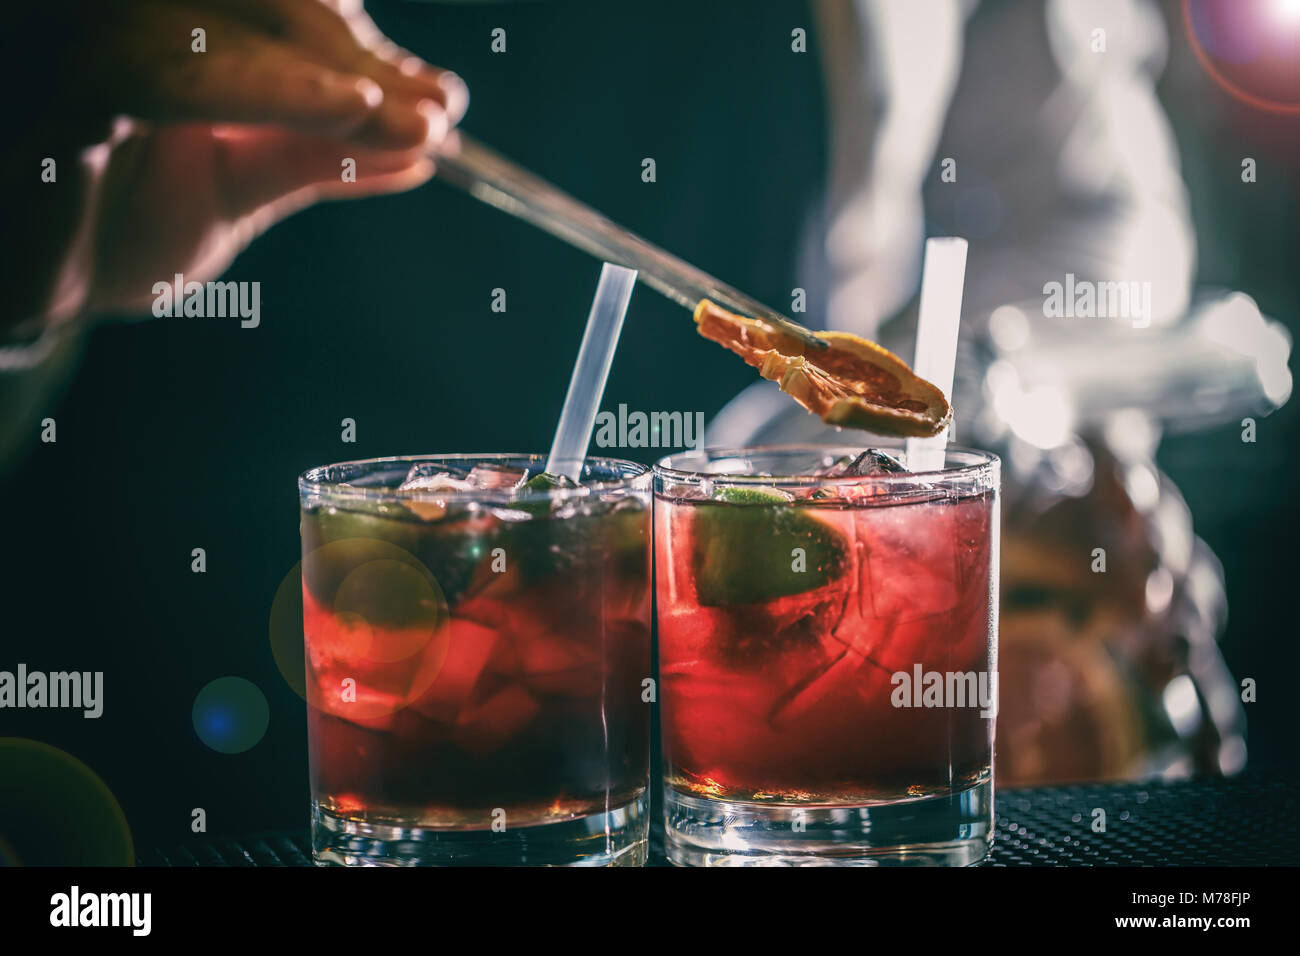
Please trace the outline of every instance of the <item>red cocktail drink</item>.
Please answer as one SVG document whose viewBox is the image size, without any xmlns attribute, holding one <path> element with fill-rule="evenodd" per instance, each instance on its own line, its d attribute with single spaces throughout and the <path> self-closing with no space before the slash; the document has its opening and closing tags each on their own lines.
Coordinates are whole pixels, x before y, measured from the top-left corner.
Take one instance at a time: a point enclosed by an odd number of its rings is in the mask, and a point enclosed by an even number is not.
<svg viewBox="0 0 1300 956">
<path fill-rule="evenodd" d="M 670 456 L 656 468 L 656 588 L 669 853 L 681 862 L 798 861 L 822 856 L 878 862 L 896 859 L 967 861 L 982 854 L 988 838 L 996 678 L 997 461 L 989 456 L 951 449 L 946 470 L 922 476 L 891 466 L 849 475 L 840 453 L 804 447 Z"/>
<path fill-rule="evenodd" d="M 644 857 L 649 713 L 642 686 L 649 676 L 649 477 L 642 466 L 610 460 L 589 461 L 582 487 L 556 486 L 534 458 L 448 456 L 439 459 L 383 460 L 322 468 L 304 475 L 302 523 L 304 620 L 315 850 L 321 862 L 429 863 L 637 862 Z"/>
</svg>

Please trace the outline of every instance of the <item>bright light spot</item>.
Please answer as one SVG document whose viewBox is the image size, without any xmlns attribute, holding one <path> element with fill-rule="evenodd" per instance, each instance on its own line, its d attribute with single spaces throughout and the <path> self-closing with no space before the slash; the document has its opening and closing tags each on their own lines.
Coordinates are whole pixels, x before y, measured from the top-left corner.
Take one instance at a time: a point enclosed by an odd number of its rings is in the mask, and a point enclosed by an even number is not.
<svg viewBox="0 0 1300 956">
<path fill-rule="evenodd" d="M 1194 683 L 1188 675 L 1184 674 L 1172 679 L 1166 686 L 1162 696 L 1164 708 L 1171 724 L 1180 737 L 1189 736 L 1196 730 L 1200 722 L 1201 710 Z"/>
<path fill-rule="evenodd" d="M 1108 444 L 1120 457 L 1129 460 L 1141 460 L 1153 455 L 1160 438 L 1159 430 L 1149 416 L 1144 412 L 1137 409 L 1123 409 L 1109 416 L 1104 426 L 1104 434 Z"/>
<path fill-rule="evenodd" d="M 989 332 L 996 345 L 1005 352 L 1016 351 L 1027 344 L 1030 336 L 1029 322 L 1024 312 L 1015 306 L 1004 305 L 995 309 L 989 316 Z"/>
<path fill-rule="evenodd" d="M 1268 399 L 1275 407 L 1280 407 L 1289 399 L 1292 389 L 1292 377 L 1288 362 L 1291 351 L 1290 337 L 1281 325 L 1263 317 L 1253 299 L 1242 293 L 1234 294 L 1208 308 L 1201 322 L 1202 333 L 1211 341 L 1228 348 L 1254 361 L 1261 388 Z M 1300 9 L 1300 0 L 1291 1 Z"/>
<path fill-rule="evenodd" d="M 1064 443 L 1072 435 L 1073 421 L 1073 409 L 1063 389 L 1050 386 L 1038 386 L 1022 393 L 1010 424 L 1017 436 L 1040 449 L 1052 449 Z"/>
<path fill-rule="evenodd" d="M 1174 591 L 1174 583 L 1172 575 L 1166 568 L 1160 567 L 1152 571 L 1147 580 L 1145 590 L 1145 598 L 1148 612 L 1153 615 L 1158 615 L 1167 610 L 1171 602 Z"/>
<path fill-rule="evenodd" d="M 1220 746 L 1219 757 L 1220 771 L 1227 776 L 1239 772 L 1246 764 L 1246 747 L 1244 741 L 1239 737 L 1233 737 L 1226 741 Z"/>
<path fill-rule="evenodd" d="M 1134 506 L 1137 510 L 1144 513 L 1152 509 L 1159 502 L 1160 493 L 1159 480 L 1152 469 L 1142 464 L 1134 464 L 1125 470 L 1124 481 L 1125 487 Z"/>
<path fill-rule="evenodd" d="M 1300 20 L 1300 0 L 1272 0 L 1271 7 L 1273 15 L 1278 19 L 1295 22 Z"/>
<path fill-rule="evenodd" d="M 1039 449 L 1050 450 L 1063 445 L 1073 433 L 1074 410 L 1066 391 L 1059 386 L 1047 385 L 1022 386 L 1017 369 L 1005 360 L 998 360 L 989 368 L 985 378 L 985 387 L 992 400 L 992 406 L 997 416 L 1008 425 L 1018 438 Z"/>
<path fill-rule="evenodd" d="M 1205 333 L 1211 340 L 1245 354 L 1250 354 L 1257 338 L 1262 316 L 1255 301 L 1248 294 L 1236 292 L 1208 306 L 1199 321 Z"/>
<path fill-rule="evenodd" d="M 1292 376 L 1287 362 L 1290 352 L 1290 340 L 1280 328 L 1270 327 L 1262 337 L 1264 341 L 1260 353 L 1256 357 L 1256 367 L 1265 396 L 1276 406 L 1280 407 L 1289 399 L 1292 388 Z"/>
</svg>

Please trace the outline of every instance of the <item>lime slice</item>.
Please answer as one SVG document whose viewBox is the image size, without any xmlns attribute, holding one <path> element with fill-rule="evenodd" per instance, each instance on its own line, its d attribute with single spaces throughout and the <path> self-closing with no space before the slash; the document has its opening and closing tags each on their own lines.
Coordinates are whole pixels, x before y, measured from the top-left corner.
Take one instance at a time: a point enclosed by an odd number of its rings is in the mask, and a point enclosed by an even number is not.
<svg viewBox="0 0 1300 956">
<path fill-rule="evenodd" d="M 313 593 L 321 602 L 332 602 L 342 582 L 363 563 L 393 556 L 392 552 L 406 556 L 405 561 L 433 576 L 437 585 L 450 601 L 456 600 L 468 584 L 476 566 L 495 545 L 496 530 L 491 523 L 458 521 L 424 523 L 400 505 L 364 503 L 368 511 L 324 507 L 301 515 L 301 531 L 305 554 L 314 556 L 304 563 L 304 576 Z"/>
<path fill-rule="evenodd" d="M 693 559 L 699 603 L 704 606 L 751 604 L 819 589 L 845 572 L 848 564 L 848 547 L 841 534 L 808 510 L 791 506 L 787 497 L 773 489 L 729 487 L 715 492 L 713 501 L 695 507 Z M 795 553 L 795 548 L 803 549 L 802 561 Z"/>
<path fill-rule="evenodd" d="M 324 507 L 302 515 L 304 537 L 310 538 L 313 546 L 340 540 L 355 538 L 372 539 L 390 542 L 409 551 L 414 551 L 422 535 L 422 529 L 412 513 L 400 504 L 367 502 L 354 502 L 348 508 Z"/>
<path fill-rule="evenodd" d="M 713 499 L 733 504 L 760 504 L 787 503 L 791 501 L 791 497 L 775 489 L 759 487 L 725 487 L 714 492 Z"/>
<path fill-rule="evenodd" d="M 538 473 L 526 481 L 522 487 L 525 492 L 539 492 L 551 490 L 557 488 L 577 488 L 578 484 L 565 476 L 558 476 L 544 471 Z"/>
<path fill-rule="evenodd" d="M 518 487 L 517 492 L 522 497 L 533 495 L 540 496 L 557 489 L 577 488 L 579 484 L 564 476 L 559 476 L 540 471 Z M 539 497 L 534 500 L 522 500 L 514 502 L 510 507 L 530 514 L 535 518 L 543 518 L 548 516 L 551 510 L 552 499 Z"/>
</svg>

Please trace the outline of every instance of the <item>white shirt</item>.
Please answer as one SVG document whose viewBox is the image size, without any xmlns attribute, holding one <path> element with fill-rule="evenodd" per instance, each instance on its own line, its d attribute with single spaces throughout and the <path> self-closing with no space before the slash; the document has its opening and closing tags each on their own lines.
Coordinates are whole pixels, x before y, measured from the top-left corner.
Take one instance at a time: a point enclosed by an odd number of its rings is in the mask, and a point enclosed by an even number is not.
<svg viewBox="0 0 1300 956">
<path fill-rule="evenodd" d="M 1152 323 L 1170 323 L 1187 309 L 1195 266 L 1195 240 L 1172 131 L 1155 95 L 1155 85 L 1165 61 L 1167 33 L 1158 9 L 1146 0 L 1010 2 L 1000 0 L 820 0 L 815 8 L 829 95 L 830 165 L 824 208 L 813 213 L 799 271 L 809 305 L 806 324 L 876 337 L 882 323 L 905 307 L 918 291 L 925 235 L 962 235 L 970 241 L 962 324 L 977 322 L 1000 305 L 1018 303 L 1041 309 L 1046 283 L 1076 280 L 1150 282 Z M 742 393 L 710 425 L 707 441 L 715 446 L 826 438 L 828 429 L 779 393 L 774 383 L 761 382 Z M 947 158 L 956 182 L 940 178 Z"/>
</svg>

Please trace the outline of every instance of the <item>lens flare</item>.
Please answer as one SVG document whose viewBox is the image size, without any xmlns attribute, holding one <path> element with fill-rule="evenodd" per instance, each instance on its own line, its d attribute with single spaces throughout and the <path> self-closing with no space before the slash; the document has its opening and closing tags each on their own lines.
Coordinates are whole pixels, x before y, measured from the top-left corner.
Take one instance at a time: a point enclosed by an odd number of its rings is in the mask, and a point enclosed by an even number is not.
<svg viewBox="0 0 1300 956">
<path fill-rule="evenodd" d="M 1294 115 L 1300 114 L 1300 0 L 1183 0 L 1183 17 L 1188 42 L 1194 54 L 1213 81 L 1237 100 L 1259 110 Z"/>
<path fill-rule="evenodd" d="M 246 679 L 232 676 L 219 678 L 210 682 L 196 696 L 192 711 L 193 726 L 201 741 L 211 749 L 220 753 L 235 754 L 244 752 L 255 746 L 264 736 L 269 724 L 269 706 L 265 696 L 258 687 Z"/>
<path fill-rule="evenodd" d="M 340 689 L 340 681 L 350 677 L 362 689 L 385 691 L 371 703 L 389 716 L 420 695 L 439 676 L 450 641 L 448 602 L 432 572 L 411 552 L 380 539 L 346 538 L 316 547 L 284 577 L 274 597 L 269 616 L 270 645 L 277 668 L 296 695 L 317 705 Z M 310 668 L 305 657 L 304 630 L 312 636 L 315 655 Z M 341 670 L 336 666 L 339 654 L 345 655 L 352 665 Z M 304 585 L 309 606 L 304 614 Z"/>
<path fill-rule="evenodd" d="M 1275 15 L 1286 21 L 1293 21 L 1300 20 L 1300 0 L 1272 0 Z"/>
<path fill-rule="evenodd" d="M 57 866 L 132 866 L 135 862 L 132 836 L 118 800 L 94 771 L 66 752 L 35 740 L 0 737 L 0 833 L 0 865 Z"/>
</svg>

